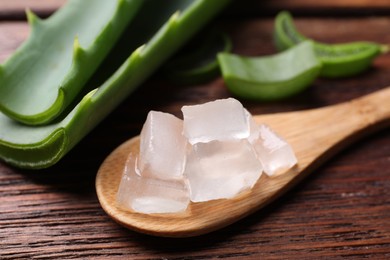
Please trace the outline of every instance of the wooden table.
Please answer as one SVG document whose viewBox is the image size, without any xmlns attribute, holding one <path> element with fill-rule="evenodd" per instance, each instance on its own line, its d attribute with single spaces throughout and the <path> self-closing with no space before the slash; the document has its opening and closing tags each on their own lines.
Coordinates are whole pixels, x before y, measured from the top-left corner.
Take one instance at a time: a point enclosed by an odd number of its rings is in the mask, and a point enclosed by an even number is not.
<svg viewBox="0 0 390 260">
<path fill-rule="evenodd" d="M 350 259 L 390 259 L 390 137 L 388 129 L 374 134 L 354 144 L 324 165 L 292 190 L 266 208 L 222 230 L 200 237 L 181 239 L 156 238 L 131 232 L 114 223 L 100 207 L 94 190 L 94 181 L 97 170 L 105 157 L 116 147 L 129 138 L 139 133 L 148 111 L 152 109 L 180 115 L 180 107 L 185 104 L 193 104 L 230 96 L 221 78 L 205 84 L 188 87 L 172 85 L 157 72 L 120 106 L 59 163 L 53 167 L 40 171 L 29 171 L 17 169 L 0 162 L 0 259 L 46 258 L 63 259 L 69 258 L 118 259 L 186 259 L 235 258 L 250 259 L 340 259 L 346 257 Z M 235 53 L 250 55 L 261 55 L 275 53 L 272 41 L 273 18 L 277 11 L 288 7 L 296 17 L 296 24 L 303 33 L 317 40 L 327 42 L 341 42 L 359 40 L 368 40 L 390 44 L 390 2 L 386 0 L 356 1 L 338 1 L 271 0 L 267 1 L 237 1 L 212 22 L 225 30 L 233 39 Z M 243 101 L 244 105 L 253 113 L 278 112 L 320 107 L 352 99 L 390 85 L 390 53 L 376 59 L 372 68 L 367 73 L 352 78 L 335 80 L 319 79 L 306 91 L 298 96 L 282 102 L 262 103 Z M 24 18 L 23 10 L 26 5 L 44 16 L 48 15 L 65 0 L 1 0 L 0 5 L 0 61 L 4 61 L 28 36 L 29 30 Z"/>
</svg>

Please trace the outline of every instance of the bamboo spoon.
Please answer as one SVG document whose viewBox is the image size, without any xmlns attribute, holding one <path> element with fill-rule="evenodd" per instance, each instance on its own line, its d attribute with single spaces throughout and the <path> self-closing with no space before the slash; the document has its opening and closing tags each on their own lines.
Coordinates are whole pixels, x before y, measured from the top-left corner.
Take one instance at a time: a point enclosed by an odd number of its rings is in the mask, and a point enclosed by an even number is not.
<svg viewBox="0 0 390 260">
<path fill-rule="evenodd" d="M 186 212 L 174 214 L 141 214 L 120 208 L 116 202 L 116 194 L 127 157 L 130 152 L 139 153 L 139 137 L 132 138 L 113 151 L 102 164 L 97 174 L 96 183 L 97 194 L 102 207 L 116 222 L 128 228 L 139 232 L 157 236 L 172 237 L 189 237 L 204 234 L 224 227 L 258 210 L 274 200 L 315 170 L 324 162 L 347 145 L 367 134 L 390 125 L 390 87 L 369 95 L 348 102 L 322 108 L 310 110 L 255 116 L 255 120 L 259 123 L 266 123 L 283 136 L 292 146 L 298 159 L 298 165 L 284 174 L 271 178 L 263 174 L 253 189 L 242 193 L 232 199 L 227 199 L 198 203 L 191 203 Z"/>
</svg>

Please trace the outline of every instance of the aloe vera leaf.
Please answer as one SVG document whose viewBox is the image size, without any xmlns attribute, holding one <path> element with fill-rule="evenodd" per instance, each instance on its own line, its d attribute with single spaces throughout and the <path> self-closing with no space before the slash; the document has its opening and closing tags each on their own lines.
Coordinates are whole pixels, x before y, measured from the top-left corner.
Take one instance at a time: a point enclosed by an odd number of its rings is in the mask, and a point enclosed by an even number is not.
<svg viewBox="0 0 390 260">
<path fill-rule="evenodd" d="M 212 1 L 206 0 L 168 0 L 163 1 L 145 0 L 136 17 L 127 30 L 124 38 L 131 39 L 131 44 L 122 44 L 133 50 L 131 54 L 115 72 L 97 88 L 86 94 L 78 104 L 59 122 L 42 126 L 28 126 L 13 121 L 3 114 L 0 114 L 0 158 L 12 165 L 23 168 L 37 169 L 48 167 L 56 163 L 102 120 L 139 85 L 150 75 L 171 55 L 179 48 L 198 30 L 231 0 Z M 102 72 L 111 67 L 111 61 L 106 62 L 107 67 L 101 68 Z M 116 60 L 116 54 L 114 53 L 108 57 L 112 61 Z M 121 52 L 123 48 L 119 45 L 112 50 Z M 150 22 L 150 17 L 153 17 L 153 23 Z"/>
<path fill-rule="evenodd" d="M 2 67 L 0 77 L 0 110 L 13 119 L 23 123 L 32 125 L 45 124 L 56 118 L 74 99 L 108 53 L 127 25 L 133 18 L 143 2 L 142 0 L 69 0 L 67 4 L 46 20 L 41 20 L 31 12 L 27 11 L 28 20 L 31 26 L 31 33 L 28 39 Z"/>
</svg>

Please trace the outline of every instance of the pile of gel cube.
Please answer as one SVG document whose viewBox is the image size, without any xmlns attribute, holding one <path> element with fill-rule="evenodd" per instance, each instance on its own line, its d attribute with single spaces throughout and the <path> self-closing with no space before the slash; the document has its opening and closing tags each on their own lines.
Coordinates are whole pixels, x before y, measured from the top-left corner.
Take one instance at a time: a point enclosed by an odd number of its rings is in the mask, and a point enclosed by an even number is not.
<svg viewBox="0 0 390 260">
<path fill-rule="evenodd" d="M 185 211 L 190 203 L 196 203 L 219 199 L 229 199 L 234 197 L 244 190 L 252 189 L 261 176 L 263 172 L 269 176 L 285 172 L 296 164 L 297 160 L 290 145 L 266 125 L 262 124 L 257 124 L 252 116 L 239 101 L 233 98 L 226 98 L 198 105 L 182 106 L 183 120 L 167 113 L 150 111 L 141 132 L 140 139 L 140 154 L 129 154 L 119 187 L 117 195 L 117 202 L 124 208 L 137 212 L 149 214 L 156 213 L 175 213 Z"/>
</svg>

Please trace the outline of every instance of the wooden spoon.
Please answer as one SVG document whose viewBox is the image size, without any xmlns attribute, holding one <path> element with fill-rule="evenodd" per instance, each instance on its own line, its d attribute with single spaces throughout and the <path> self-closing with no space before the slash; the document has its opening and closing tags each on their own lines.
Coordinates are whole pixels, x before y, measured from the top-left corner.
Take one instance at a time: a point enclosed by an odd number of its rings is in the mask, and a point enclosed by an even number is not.
<svg viewBox="0 0 390 260">
<path fill-rule="evenodd" d="M 292 146 L 298 159 L 298 165 L 284 174 L 271 178 L 263 174 L 253 189 L 243 192 L 232 199 L 225 199 L 199 203 L 191 203 L 186 212 L 174 214 L 141 214 L 120 208 L 116 201 L 116 195 L 125 163 L 130 152 L 137 154 L 139 150 L 139 137 L 134 137 L 120 146 L 109 155 L 99 169 L 96 180 L 97 194 L 102 207 L 116 222 L 130 229 L 140 232 L 157 236 L 172 237 L 189 237 L 204 234 L 224 227 L 258 210 L 274 200 L 316 169 L 324 162 L 343 148 L 364 135 L 390 125 L 390 87 L 372 94 L 344 103 L 323 108 L 301 111 L 264 115 L 254 116 L 257 122 L 267 124 L 286 139 Z"/>
</svg>

